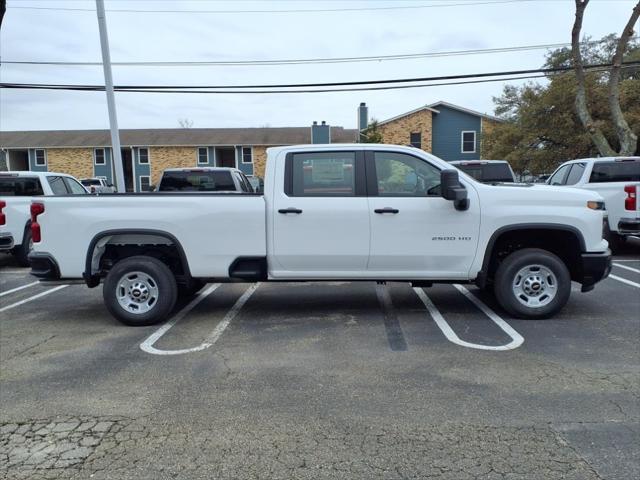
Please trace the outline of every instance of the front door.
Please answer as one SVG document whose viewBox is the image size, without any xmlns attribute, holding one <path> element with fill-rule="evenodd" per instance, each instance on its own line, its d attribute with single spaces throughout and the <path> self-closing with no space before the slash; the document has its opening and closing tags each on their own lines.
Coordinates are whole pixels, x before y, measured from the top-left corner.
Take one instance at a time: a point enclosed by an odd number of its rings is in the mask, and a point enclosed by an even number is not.
<svg viewBox="0 0 640 480">
<path fill-rule="evenodd" d="M 440 197 L 440 170 L 423 159 L 409 154 L 385 151 L 367 152 L 366 164 L 369 183 L 369 211 L 371 227 L 371 245 L 368 269 L 370 273 L 379 272 L 378 278 L 453 279 L 466 279 L 476 253 L 479 231 L 479 206 L 476 193 L 472 188 L 467 188 L 470 200 L 470 208 L 465 211 L 457 211 L 452 202 Z"/>
<path fill-rule="evenodd" d="M 366 271 L 369 249 L 369 226 L 368 201 L 365 195 L 364 174 L 364 158 L 361 151 L 325 151 L 306 153 L 288 153 L 284 165 L 278 162 L 278 168 L 284 168 L 286 172 L 276 172 L 276 178 L 284 178 L 284 188 L 276 189 L 272 213 L 274 262 L 270 267 L 270 275 L 275 278 L 288 276 L 295 271 L 296 278 L 355 278 Z"/>
</svg>

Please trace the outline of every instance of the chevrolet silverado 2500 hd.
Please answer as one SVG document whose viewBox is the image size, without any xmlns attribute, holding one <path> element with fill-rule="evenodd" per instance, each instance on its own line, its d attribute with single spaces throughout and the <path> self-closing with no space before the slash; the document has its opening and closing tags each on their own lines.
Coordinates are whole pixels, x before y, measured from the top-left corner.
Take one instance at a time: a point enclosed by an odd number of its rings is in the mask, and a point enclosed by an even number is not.
<svg viewBox="0 0 640 480">
<path fill-rule="evenodd" d="M 310 281 L 341 280 L 405 281 L 421 287 L 436 283 L 474 283 L 481 288 L 493 288 L 500 304 L 511 314 L 525 318 L 545 318 L 559 311 L 569 299 L 572 280 L 581 283 L 584 292 L 609 274 L 611 257 L 603 236 L 603 202 L 598 193 L 566 188 L 517 184 L 485 185 L 451 167 L 444 161 L 412 147 L 367 144 L 335 144 L 279 147 L 268 149 L 264 194 L 117 194 L 94 197 L 46 197 L 32 201 L 32 224 L 35 251 L 30 255 L 32 274 L 44 280 L 65 281 L 82 278 L 90 288 L 103 283 L 103 297 L 109 312 L 129 325 L 147 325 L 168 317 L 180 292 L 192 294 L 206 282 Z"/>
</svg>

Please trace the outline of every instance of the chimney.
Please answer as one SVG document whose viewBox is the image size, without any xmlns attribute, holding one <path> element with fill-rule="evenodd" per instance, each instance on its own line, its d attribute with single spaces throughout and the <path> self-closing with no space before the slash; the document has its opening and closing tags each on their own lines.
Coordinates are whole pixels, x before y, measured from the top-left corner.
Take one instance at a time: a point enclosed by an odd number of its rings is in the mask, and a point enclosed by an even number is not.
<svg viewBox="0 0 640 480">
<path fill-rule="evenodd" d="M 323 120 L 319 126 L 317 121 L 314 121 L 311 127 L 311 143 L 316 144 L 327 144 L 331 143 L 331 137 L 330 126 Z"/>
<path fill-rule="evenodd" d="M 361 102 L 358 108 L 357 123 L 358 129 L 360 133 L 364 131 L 368 126 L 368 108 L 365 102 Z M 360 135 L 358 140 L 362 141 L 361 140 Z"/>
</svg>

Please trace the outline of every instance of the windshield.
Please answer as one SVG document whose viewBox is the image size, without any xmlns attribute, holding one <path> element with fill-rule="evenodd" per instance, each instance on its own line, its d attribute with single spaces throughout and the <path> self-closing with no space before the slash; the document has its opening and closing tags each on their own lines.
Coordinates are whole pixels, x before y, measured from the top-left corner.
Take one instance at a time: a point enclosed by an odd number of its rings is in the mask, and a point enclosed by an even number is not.
<svg viewBox="0 0 640 480">
<path fill-rule="evenodd" d="M 181 171 L 179 172 L 165 172 L 163 176 L 158 191 L 164 191 L 237 191 L 230 172 L 226 171 Z"/>
<path fill-rule="evenodd" d="M 590 178 L 590 183 L 620 182 L 635 181 L 640 181 L 640 159 L 636 160 L 613 161 L 599 162 L 594 163 Z"/>
<path fill-rule="evenodd" d="M 0 177 L 0 196 L 40 196 L 44 194 L 38 178 L 34 177 Z"/>
<path fill-rule="evenodd" d="M 99 179 L 84 179 L 80 182 L 85 186 L 97 186 L 101 185 L 101 183 Z"/>
<path fill-rule="evenodd" d="M 487 183 L 500 182 L 514 182 L 514 178 L 510 166 L 506 163 L 491 163 L 489 164 L 459 164 L 455 166 L 475 179 L 481 182 Z"/>
</svg>

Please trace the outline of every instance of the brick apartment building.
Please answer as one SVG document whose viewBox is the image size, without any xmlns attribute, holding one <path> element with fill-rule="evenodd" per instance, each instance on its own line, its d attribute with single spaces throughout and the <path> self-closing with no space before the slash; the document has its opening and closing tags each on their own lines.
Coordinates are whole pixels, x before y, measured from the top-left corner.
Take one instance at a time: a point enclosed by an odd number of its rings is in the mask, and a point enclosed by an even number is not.
<svg viewBox="0 0 640 480">
<path fill-rule="evenodd" d="M 310 127 L 254 128 L 124 129 L 120 131 L 121 148 L 127 192 L 145 191 L 158 182 L 162 171 L 167 168 L 219 166 L 236 167 L 248 175 L 263 177 L 267 148 L 274 146 L 315 143 L 352 143 L 358 141 L 359 129 L 366 128 L 368 121 L 367 107 L 362 103 L 358 108 L 358 129 L 349 129 L 316 122 Z M 112 149 L 108 130 L 74 130 L 70 131 L 14 131 L 0 132 L 0 170 L 56 171 L 73 175 L 78 178 L 103 177 L 113 184 Z M 378 123 L 385 143 L 410 144 L 447 160 L 481 158 L 482 134 L 500 119 L 444 102 L 436 102 Z"/>
</svg>

